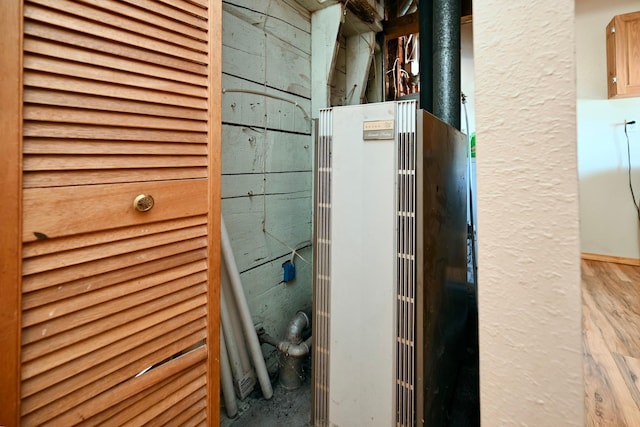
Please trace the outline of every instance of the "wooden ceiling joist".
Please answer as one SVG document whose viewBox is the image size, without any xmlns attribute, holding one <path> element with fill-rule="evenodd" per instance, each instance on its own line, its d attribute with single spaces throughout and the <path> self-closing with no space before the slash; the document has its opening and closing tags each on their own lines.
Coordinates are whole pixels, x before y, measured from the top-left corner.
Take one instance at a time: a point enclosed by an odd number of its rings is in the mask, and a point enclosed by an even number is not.
<svg viewBox="0 0 640 427">
<path fill-rule="evenodd" d="M 419 32 L 419 27 L 418 12 L 417 12 L 388 20 L 383 23 L 385 38 L 386 40 L 417 33 Z"/>
</svg>

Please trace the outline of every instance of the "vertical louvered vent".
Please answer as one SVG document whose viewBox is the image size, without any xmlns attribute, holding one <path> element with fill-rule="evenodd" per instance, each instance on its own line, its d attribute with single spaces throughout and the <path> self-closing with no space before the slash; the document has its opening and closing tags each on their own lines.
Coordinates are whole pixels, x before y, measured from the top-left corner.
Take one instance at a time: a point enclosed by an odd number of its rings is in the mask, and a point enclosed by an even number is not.
<svg viewBox="0 0 640 427">
<path fill-rule="evenodd" d="M 319 427 L 329 426 L 329 370 L 330 316 L 330 281 L 331 267 L 330 263 L 331 235 L 330 231 L 331 197 L 331 177 L 332 111 L 328 109 L 320 112 L 316 153 L 315 224 L 316 245 L 315 250 L 314 305 L 314 343 L 313 360 L 314 374 L 313 397 L 313 416 L 314 426 Z"/>
<path fill-rule="evenodd" d="M 396 426 L 408 427 L 414 426 L 415 412 L 415 315 L 416 267 L 416 105 L 414 101 L 399 102 L 396 107 L 397 159 L 397 234 L 396 248 L 397 252 L 396 283 L 396 395 Z"/>
</svg>

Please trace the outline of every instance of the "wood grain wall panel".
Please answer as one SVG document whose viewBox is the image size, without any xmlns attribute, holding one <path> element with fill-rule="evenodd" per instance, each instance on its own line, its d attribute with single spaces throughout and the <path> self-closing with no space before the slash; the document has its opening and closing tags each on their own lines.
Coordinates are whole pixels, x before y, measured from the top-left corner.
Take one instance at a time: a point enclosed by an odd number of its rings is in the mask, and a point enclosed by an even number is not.
<svg viewBox="0 0 640 427">
<path fill-rule="evenodd" d="M 24 4 L 23 119 L 23 243 L 22 248 L 21 413 L 23 425 L 95 425 L 144 424 L 162 416 L 170 425 L 175 417 L 190 418 L 204 412 L 214 424 L 218 409 L 210 407 L 217 399 L 217 336 L 217 278 L 209 270 L 217 270 L 217 246 L 212 248 L 217 202 L 211 197 L 219 165 L 214 158 L 220 124 L 214 121 L 219 77 L 211 76 L 218 68 L 211 43 L 219 42 L 219 12 L 209 11 L 209 0 L 125 0 L 29 0 Z M 137 194 L 150 194 L 156 203 L 149 212 L 138 212 L 132 203 Z"/>
</svg>

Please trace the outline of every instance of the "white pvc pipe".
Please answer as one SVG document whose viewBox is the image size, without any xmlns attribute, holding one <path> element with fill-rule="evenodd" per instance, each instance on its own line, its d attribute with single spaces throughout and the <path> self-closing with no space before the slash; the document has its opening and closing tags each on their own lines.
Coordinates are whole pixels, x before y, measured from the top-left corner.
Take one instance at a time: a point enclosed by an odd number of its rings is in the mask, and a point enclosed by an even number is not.
<svg viewBox="0 0 640 427">
<path fill-rule="evenodd" d="M 244 373 L 253 371 L 249 358 L 248 350 L 247 348 L 237 307 L 230 289 L 229 277 L 223 262 L 221 268 L 221 288 L 225 289 L 226 302 L 230 321 L 231 330 L 235 338 L 236 336 L 236 344 L 238 349 L 241 365 Z"/>
<path fill-rule="evenodd" d="M 237 344 L 238 337 L 233 334 L 226 295 L 225 292 L 225 287 L 223 284 L 220 288 L 220 305 L 221 325 L 224 338 L 226 342 L 227 352 L 228 355 L 232 373 L 236 381 L 241 381 L 245 373 L 241 365 L 239 351 Z"/>
<path fill-rule="evenodd" d="M 245 296 L 237 266 L 233 253 L 224 219 L 221 214 L 221 238 L 222 254 L 229 276 L 238 309 L 245 332 L 253 362 L 263 394 L 266 399 L 270 399 L 273 395 L 273 391 L 272 387 L 261 348 Z"/>
<path fill-rule="evenodd" d="M 223 332 L 221 329 L 220 334 L 220 376 L 223 395 L 225 402 L 226 411 L 229 418 L 233 418 L 237 415 L 238 409 L 233 385 L 233 381 Z"/>
</svg>

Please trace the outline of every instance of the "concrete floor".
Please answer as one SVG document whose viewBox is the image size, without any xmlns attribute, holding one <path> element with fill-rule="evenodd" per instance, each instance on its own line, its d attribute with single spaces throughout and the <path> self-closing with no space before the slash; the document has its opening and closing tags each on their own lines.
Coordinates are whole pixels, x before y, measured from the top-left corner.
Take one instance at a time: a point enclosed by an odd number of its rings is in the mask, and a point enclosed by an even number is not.
<svg viewBox="0 0 640 427">
<path fill-rule="evenodd" d="M 221 427 L 302 427 L 309 426 L 311 401 L 311 392 L 310 381 L 307 377 L 301 388 L 294 391 L 288 391 L 282 388 L 279 384 L 274 386 L 274 394 L 271 400 L 263 399 L 258 385 L 256 391 L 244 401 L 239 403 L 239 416 L 232 420 L 226 418 L 223 407 L 221 418 Z"/>
<path fill-rule="evenodd" d="M 287 391 L 278 385 L 274 385 L 274 395 L 272 399 L 268 400 L 263 399 L 258 384 L 252 394 L 242 402 L 238 402 L 239 410 L 239 415 L 233 419 L 226 418 L 223 407 L 221 418 L 221 427 L 303 427 L 310 426 L 311 392 L 309 374 L 311 368 L 307 365 L 306 370 L 307 376 L 301 388 L 295 391 Z M 479 406 L 479 393 L 477 311 L 474 306 L 467 324 L 467 337 L 466 350 L 456 382 L 456 388 L 452 401 L 447 426 L 442 427 L 480 427 Z"/>
</svg>

